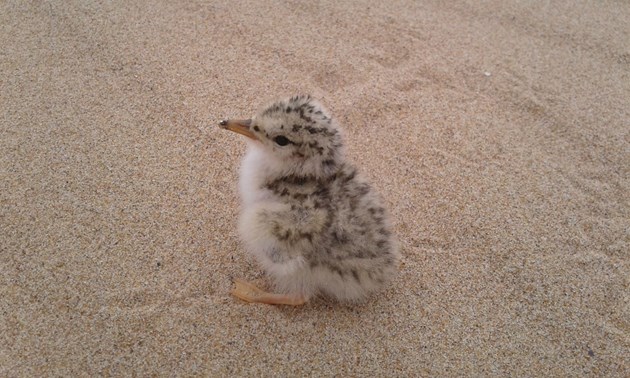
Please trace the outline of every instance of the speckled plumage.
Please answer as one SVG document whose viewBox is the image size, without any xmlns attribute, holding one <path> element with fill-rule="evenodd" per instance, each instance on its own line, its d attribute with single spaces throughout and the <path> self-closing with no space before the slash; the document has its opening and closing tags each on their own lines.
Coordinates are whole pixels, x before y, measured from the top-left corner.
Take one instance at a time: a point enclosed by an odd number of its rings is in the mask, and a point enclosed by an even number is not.
<svg viewBox="0 0 630 378">
<path fill-rule="evenodd" d="M 258 113 L 248 125 L 253 137 L 248 142 L 248 151 L 242 164 L 239 186 L 242 199 L 242 212 L 239 224 L 239 231 L 248 251 L 254 255 L 274 281 L 278 291 L 307 299 L 321 292 L 339 300 L 350 301 L 360 300 L 379 289 L 393 277 L 397 269 L 398 252 L 385 209 L 379 196 L 353 166 L 344 159 L 342 134 L 337 124 L 320 104 L 309 96 L 297 96 L 273 103 Z"/>
</svg>

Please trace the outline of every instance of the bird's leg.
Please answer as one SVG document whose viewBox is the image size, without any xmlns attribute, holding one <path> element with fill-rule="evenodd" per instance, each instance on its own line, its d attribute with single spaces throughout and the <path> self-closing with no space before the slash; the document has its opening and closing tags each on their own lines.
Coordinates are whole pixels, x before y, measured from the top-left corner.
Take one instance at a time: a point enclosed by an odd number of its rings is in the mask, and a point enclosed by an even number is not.
<svg viewBox="0 0 630 378">
<path fill-rule="evenodd" d="M 245 281 L 236 278 L 235 283 L 235 287 L 232 291 L 231 294 L 245 301 L 250 302 L 281 305 L 287 305 L 298 306 L 304 304 L 306 300 L 303 295 L 280 294 L 265 292 L 254 285 Z"/>
</svg>

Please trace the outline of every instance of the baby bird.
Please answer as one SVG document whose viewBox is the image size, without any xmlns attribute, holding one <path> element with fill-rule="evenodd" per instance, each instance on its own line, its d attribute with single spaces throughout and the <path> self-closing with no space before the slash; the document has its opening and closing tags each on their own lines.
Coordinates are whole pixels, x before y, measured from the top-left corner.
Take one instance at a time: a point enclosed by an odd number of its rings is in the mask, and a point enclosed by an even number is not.
<svg viewBox="0 0 630 378">
<path fill-rule="evenodd" d="M 272 304 L 301 305 L 317 294 L 324 294 L 342 301 L 355 302 L 382 288 L 395 274 L 399 257 L 396 242 L 380 197 L 352 165 L 345 160 L 341 130 L 321 104 L 309 96 L 296 96 L 270 104 L 250 120 L 221 120 L 220 127 L 247 136 L 248 149 L 241 166 L 239 187 L 242 203 L 239 232 L 247 250 L 255 257 L 275 283 L 276 293 L 266 292 L 245 281 L 237 280 L 232 294 L 245 301 Z"/>
</svg>

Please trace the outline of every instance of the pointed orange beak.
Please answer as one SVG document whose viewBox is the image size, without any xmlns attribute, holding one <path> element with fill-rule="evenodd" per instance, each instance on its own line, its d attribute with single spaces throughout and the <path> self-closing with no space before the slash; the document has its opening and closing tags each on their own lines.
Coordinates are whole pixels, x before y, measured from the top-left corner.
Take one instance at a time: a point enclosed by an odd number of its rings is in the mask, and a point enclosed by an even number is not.
<svg viewBox="0 0 630 378">
<path fill-rule="evenodd" d="M 219 127 L 226 129 L 245 136 L 255 140 L 257 140 L 256 136 L 251 132 L 250 127 L 252 120 L 250 119 L 243 119 L 241 120 L 223 120 L 219 123 Z"/>
</svg>

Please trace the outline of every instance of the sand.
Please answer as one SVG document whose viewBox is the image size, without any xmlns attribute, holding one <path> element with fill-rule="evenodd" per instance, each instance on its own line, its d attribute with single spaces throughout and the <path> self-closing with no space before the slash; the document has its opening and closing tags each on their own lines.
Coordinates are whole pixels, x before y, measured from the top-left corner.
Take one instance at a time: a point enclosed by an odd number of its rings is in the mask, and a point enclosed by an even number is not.
<svg viewBox="0 0 630 378">
<path fill-rule="evenodd" d="M 630 376 L 630 3 L 623 1 L 456 1 L 398 1 L 308 2 L 282 1 L 188 2 L 2 1 L 0 14 L 0 376 L 387 376 Z M 319 297 L 301 308 L 249 305 L 228 295 L 234 277 L 267 285 L 263 271 L 246 255 L 236 233 L 238 164 L 246 148 L 241 136 L 219 129 L 215 123 L 224 117 L 250 116 L 270 98 L 309 92 L 328 106 L 345 129 L 348 154 L 386 199 L 404 255 L 399 276 L 387 290 L 362 305 L 346 306 Z"/>
</svg>

